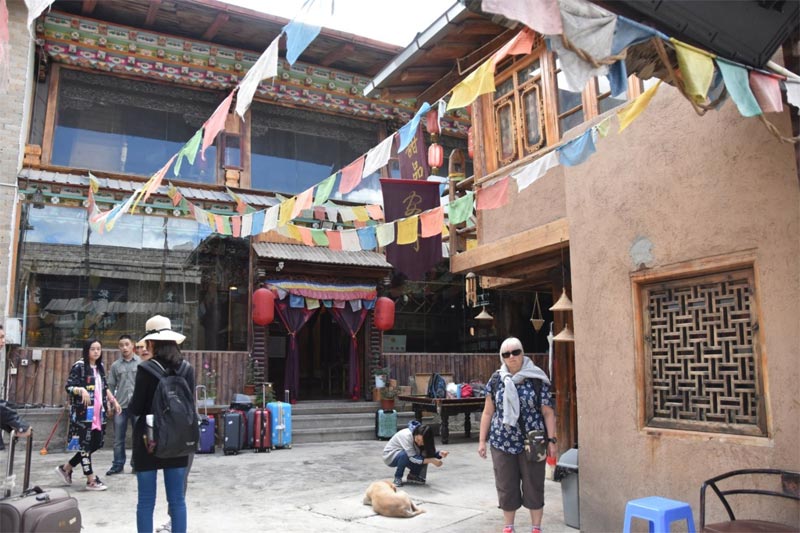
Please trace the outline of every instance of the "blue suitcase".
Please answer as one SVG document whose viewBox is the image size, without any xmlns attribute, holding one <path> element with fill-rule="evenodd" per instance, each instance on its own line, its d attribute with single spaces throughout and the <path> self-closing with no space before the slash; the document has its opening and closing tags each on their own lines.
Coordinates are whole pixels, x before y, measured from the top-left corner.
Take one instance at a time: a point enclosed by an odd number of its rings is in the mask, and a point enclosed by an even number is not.
<svg viewBox="0 0 800 533">
<path fill-rule="evenodd" d="M 202 385 L 196 386 L 196 406 L 198 414 L 199 432 L 199 437 L 197 449 L 197 453 L 202 454 L 211 454 L 215 453 L 215 420 L 213 415 L 209 416 L 207 412 L 206 393 L 206 388 Z M 202 390 L 202 400 L 205 410 L 203 414 L 200 414 L 200 393 Z"/>
<path fill-rule="evenodd" d="M 375 422 L 375 434 L 377 439 L 389 440 L 397 431 L 398 414 L 396 410 L 385 411 L 381 409 L 376 411 Z"/>
<path fill-rule="evenodd" d="M 291 429 L 291 404 L 284 402 L 271 402 L 266 405 L 270 415 L 271 441 L 272 449 L 279 448 L 292 448 Z"/>
</svg>

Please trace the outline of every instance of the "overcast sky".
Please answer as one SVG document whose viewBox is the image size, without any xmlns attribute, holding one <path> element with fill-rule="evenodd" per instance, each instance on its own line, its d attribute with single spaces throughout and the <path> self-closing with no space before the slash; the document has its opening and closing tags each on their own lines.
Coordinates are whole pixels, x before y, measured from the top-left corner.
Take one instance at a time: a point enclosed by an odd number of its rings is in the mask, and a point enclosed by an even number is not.
<svg viewBox="0 0 800 533">
<path fill-rule="evenodd" d="M 403 47 L 409 44 L 418 32 L 425 30 L 428 26 L 457 1 L 455 0 L 334 0 L 334 13 L 323 25 L 328 28 L 347 32 Z M 299 12 L 304 0 L 223 0 L 229 3 L 246 7 L 255 10 L 291 19 Z M 319 4 L 329 4 L 330 0 L 315 0 Z"/>
</svg>

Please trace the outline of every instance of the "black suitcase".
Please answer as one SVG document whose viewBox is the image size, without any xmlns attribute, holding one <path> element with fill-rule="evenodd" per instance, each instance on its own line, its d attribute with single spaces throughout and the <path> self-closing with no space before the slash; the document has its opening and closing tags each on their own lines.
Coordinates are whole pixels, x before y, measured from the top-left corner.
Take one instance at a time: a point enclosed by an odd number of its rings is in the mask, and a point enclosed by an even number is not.
<svg viewBox="0 0 800 533">
<path fill-rule="evenodd" d="M 223 453 L 226 455 L 239 454 L 237 453 L 247 446 L 247 435 L 246 416 L 243 412 L 236 410 L 231 410 L 224 413 L 222 417 L 223 431 Z"/>
<path fill-rule="evenodd" d="M 0 529 L 3 533 L 51 532 L 80 533 L 82 522 L 77 500 L 64 489 L 55 489 L 43 490 L 37 486 L 29 490 L 30 469 L 32 442 L 32 435 L 27 437 L 23 491 L 20 496 L 10 498 L 11 492 L 9 487 L 5 492 L 5 499 L 0 500 Z M 13 472 L 14 455 L 18 437 L 12 434 L 8 457 L 6 479 L 10 479 Z"/>
</svg>

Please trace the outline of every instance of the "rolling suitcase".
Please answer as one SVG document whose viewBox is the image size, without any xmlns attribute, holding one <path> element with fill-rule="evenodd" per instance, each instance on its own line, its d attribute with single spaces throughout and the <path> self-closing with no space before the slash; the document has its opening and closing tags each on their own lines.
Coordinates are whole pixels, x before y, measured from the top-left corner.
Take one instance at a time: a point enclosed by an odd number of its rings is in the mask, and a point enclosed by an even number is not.
<svg viewBox="0 0 800 533">
<path fill-rule="evenodd" d="M 284 402 L 271 402 L 267 404 L 267 408 L 270 414 L 271 438 L 272 449 L 279 448 L 291 448 L 291 404 L 288 401 Z M 289 396 L 288 389 L 285 393 L 287 401 Z"/>
<path fill-rule="evenodd" d="M 376 411 L 375 420 L 375 434 L 377 439 L 382 440 L 389 440 L 397 431 L 398 414 L 396 410 L 385 411 L 380 409 Z"/>
<path fill-rule="evenodd" d="M 247 435 L 246 416 L 243 412 L 236 410 L 231 410 L 224 413 L 222 418 L 223 428 L 223 453 L 226 455 L 238 454 L 238 452 L 245 448 L 247 441 Z"/>
<path fill-rule="evenodd" d="M 5 490 L 6 499 L 0 500 L 0 531 L 12 533 L 21 532 L 80 532 L 82 522 L 77 500 L 69 495 L 65 489 L 55 489 L 43 490 L 37 486 L 29 490 L 30 468 L 32 441 L 32 435 L 27 437 L 23 491 L 20 496 L 9 498 L 11 491 L 9 487 Z M 12 434 L 8 457 L 6 479 L 10 479 L 12 475 L 15 449 L 18 438 Z"/>
<path fill-rule="evenodd" d="M 209 416 L 207 412 L 206 397 L 206 387 L 202 385 L 198 385 L 195 392 L 196 396 L 196 404 L 199 417 L 199 436 L 197 449 L 197 453 L 204 454 L 215 454 L 215 419 L 213 415 Z M 200 398 L 198 393 L 201 391 L 205 410 L 204 414 L 199 413 Z"/>
<path fill-rule="evenodd" d="M 262 384 L 262 398 L 264 398 L 264 403 L 261 408 L 255 407 L 249 410 L 247 414 L 248 418 L 248 433 L 250 441 L 250 446 L 256 453 L 265 451 L 269 452 L 271 447 L 270 414 L 266 407 L 266 386 Z"/>
</svg>

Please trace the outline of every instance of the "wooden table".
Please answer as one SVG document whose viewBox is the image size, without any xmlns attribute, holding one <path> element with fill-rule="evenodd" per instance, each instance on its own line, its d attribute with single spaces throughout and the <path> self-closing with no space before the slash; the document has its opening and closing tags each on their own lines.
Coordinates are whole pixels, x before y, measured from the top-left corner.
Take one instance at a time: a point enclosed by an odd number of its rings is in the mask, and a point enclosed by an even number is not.
<svg viewBox="0 0 800 533">
<path fill-rule="evenodd" d="M 399 395 L 397 399 L 411 404 L 417 421 L 422 421 L 422 415 L 423 411 L 435 412 L 441 416 L 441 436 L 443 445 L 449 443 L 449 417 L 455 415 L 463 413 L 465 417 L 465 435 L 468 439 L 471 435 L 471 413 L 482 411 L 485 403 L 485 398 L 432 398 L 420 395 Z"/>
</svg>

